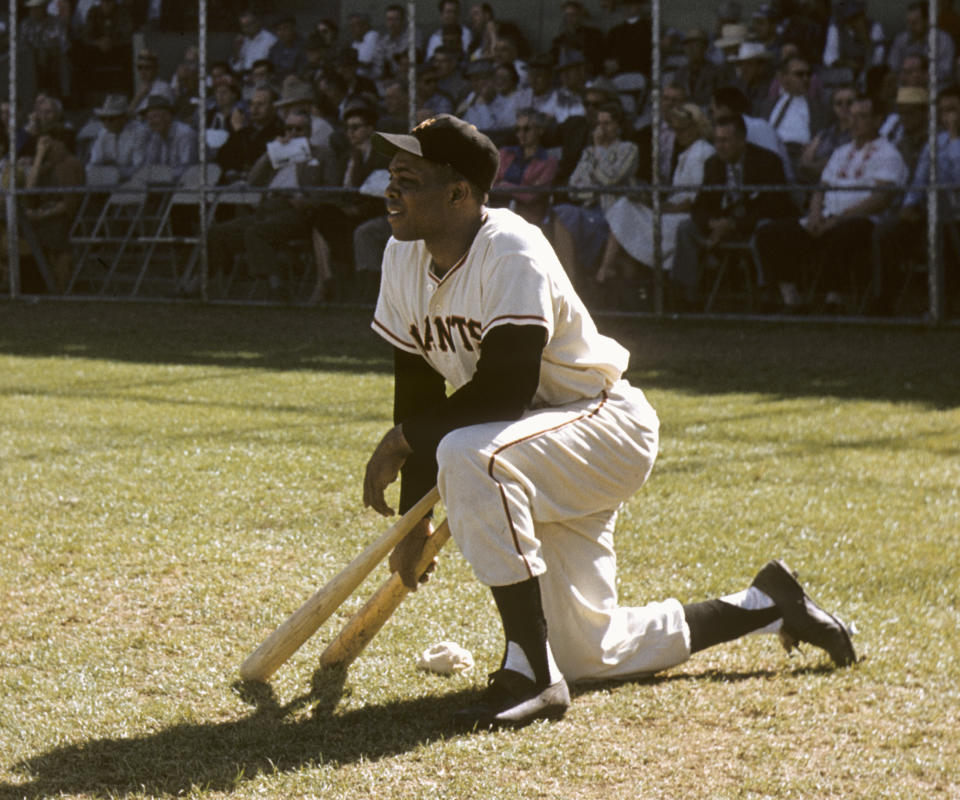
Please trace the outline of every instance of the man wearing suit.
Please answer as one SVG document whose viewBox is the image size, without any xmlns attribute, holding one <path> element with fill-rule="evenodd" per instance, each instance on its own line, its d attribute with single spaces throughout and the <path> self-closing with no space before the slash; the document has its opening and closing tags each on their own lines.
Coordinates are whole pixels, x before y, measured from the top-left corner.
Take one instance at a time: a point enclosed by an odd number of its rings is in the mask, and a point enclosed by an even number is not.
<svg viewBox="0 0 960 800">
<path fill-rule="evenodd" d="M 700 258 L 704 251 L 724 242 L 749 240 L 761 219 L 794 217 L 797 213 L 786 191 L 743 189 L 751 185 L 786 185 L 782 161 L 775 153 L 746 142 L 746 125 L 741 115 L 729 115 L 715 120 L 715 154 L 705 162 L 704 185 L 698 192 L 691 211 L 691 218 L 680 224 L 678 230 L 672 279 L 676 288 L 678 305 L 692 306 L 699 301 L 698 287 L 701 275 Z"/>
</svg>

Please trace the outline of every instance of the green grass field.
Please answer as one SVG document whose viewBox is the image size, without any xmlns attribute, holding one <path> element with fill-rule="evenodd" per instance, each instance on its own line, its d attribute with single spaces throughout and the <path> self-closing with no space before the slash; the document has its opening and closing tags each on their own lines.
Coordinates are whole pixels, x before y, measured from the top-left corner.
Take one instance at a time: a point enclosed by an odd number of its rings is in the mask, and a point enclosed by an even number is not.
<svg viewBox="0 0 960 800">
<path fill-rule="evenodd" d="M 751 637 L 697 654 L 682 666 L 643 681 L 579 688 L 566 719 L 514 731 L 456 734 L 447 721 L 497 666 L 502 642 L 492 602 L 452 545 L 442 554 L 435 579 L 405 603 L 346 675 L 315 670 L 318 654 L 343 622 L 387 576 L 385 564 L 275 676 L 269 692 L 237 684 L 239 663 L 280 621 L 386 528 L 383 520 L 361 506 L 361 477 L 368 454 L 390 422 L 392 390 L 390 353 L 369 330 L 367 311 L 7 303 L 0 309 L 0 797 L 359 798 L 960 798 L 960 330 L 605 319 L 600 325 L 632 349 L 631 380 L 646 390 L 663 420 L 662 453 L 650 481 L 624 508 L 618 530 L 623 602 L 704 599 L 744 588 L 767 559 L 784 556 L 819 602 L 855 624 L 862 663 L 836 671 L 812 648 L 788 659 L 774 637 Z M 472 649 L 478 665 L 470 674 L 447 678 L 416 671 L 418 652 L 445 638 Z"/>
</svg>

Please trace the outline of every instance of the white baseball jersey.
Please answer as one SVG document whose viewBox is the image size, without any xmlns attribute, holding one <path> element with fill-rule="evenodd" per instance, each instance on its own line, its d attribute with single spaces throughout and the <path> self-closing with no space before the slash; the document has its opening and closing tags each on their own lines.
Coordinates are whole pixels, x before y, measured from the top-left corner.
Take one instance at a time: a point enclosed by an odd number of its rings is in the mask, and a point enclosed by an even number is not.
<svg viewBox="0 0 960 800">
<path fill-rule="evenodd" d="M 541 230 L 507 209 L 487 209 L 486 219 L 463 259 L 441 278 L 431 274 L 431 257 L 422 241 L 401 242 L 391 239 L 384 254 L 381 289 L 372 327 L 391 344 L 424 358 L 457 390 L 475 375 L 482 337 L 498 325 L 541 325 L 548 330 L 533 407 L 518 419 L 467 425 L 445 434 L 437 450 L 438 484 L 454 539 L 481 582 L 493 586 L 510 585 L 539 575 L 552 652 L 567 679 L 616 677 L 654 671 L 679 663 L 689 655 L 689 634 L 680 603 L 674 599 L 641 607 L 618 607 L 613 529 L 619 505 L 646 481 L 657 451 L 659 421 L 642 392 L 620 378 L 628 363 L 628 352 L 615 341 L 600 334 Z"/>
<path fill-rule="evenodd" d="M 463 259 L 440 278 L 430 271 L 431 257 L 422 240 L 401 242 L 391 238 L 385 250 L 380 293 L 372 328 L 399 349 L 423 356 L 456 390 L 469 381 L 475 373 L 481 338 L 497 325 L 539 325 L 547 328 L 547 342 L 542 359 L 539 385 L 533 403 L 534 407 L 553 406 L 596 395 L 617 383 L 627 366 L 629 353 L 613 339 L 600 334 L 542 231 L 507 209 L 486 209 L 486 219 Z"/>
</svg>

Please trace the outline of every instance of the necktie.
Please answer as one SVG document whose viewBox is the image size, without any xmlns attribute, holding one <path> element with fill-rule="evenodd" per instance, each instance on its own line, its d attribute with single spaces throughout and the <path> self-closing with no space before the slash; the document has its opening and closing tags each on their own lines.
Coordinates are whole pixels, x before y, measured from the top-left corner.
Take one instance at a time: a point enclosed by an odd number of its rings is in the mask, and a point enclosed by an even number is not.
<svg viewBox="0 0 960 800">
<path fill-rule="evenodd" d="M 774 130 L 778 129 L 784 118 L 786 113 L 794 99 L 793 95 L 788 95 L 786 101 L 782 106 L 772 123 Z"/>
</svg>

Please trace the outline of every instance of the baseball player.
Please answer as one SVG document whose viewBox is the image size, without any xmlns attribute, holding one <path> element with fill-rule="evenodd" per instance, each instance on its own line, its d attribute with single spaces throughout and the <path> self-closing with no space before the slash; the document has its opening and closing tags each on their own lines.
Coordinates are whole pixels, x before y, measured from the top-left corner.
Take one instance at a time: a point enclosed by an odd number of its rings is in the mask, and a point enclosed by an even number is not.
<svg viewBox="0 0 960 800">
<path fill-rule="evenodd" d="M 637 608 L 618 606 L 613 532 L 618 507 L 647 480 L 657 452 L 659 419 L 642 392 L 623 379 L 629 353 L 615 341 L 600 334 L 541 230 L 507 209 L 485 208 L 485 199 L 497 171 L 498 151 L 488 138 L 455 116 L 441 115 L 421 123 L 409 135 L 376 133 L 375 144 L 392 156 L 386 202 L 393 235 L 384 253 L 381 288 L 372 327 L 395 348 L 395 426 L 385 434 L 367 463 L 363 502 L 386 516 L 392 514 L 383 490 L 401 474 L 400 511 L 406 511 L 437 481 L 455 540 L 480 581 L 491 587 L 506 639 L 503 661 L 475 706 L 458 711 L 457 722 L 466 726 L 520 725 L 535 719 L 561 717 L 570 703 L 567 680 L 618 678 L 652 673 L 682 662 L 697 650 L 753 632 L 779 632 L 786 646 L 802 640 L 824 649 L 839 666 L 856 661 L 848 629 L 811 600 L 782 561 L 768 562 L 745 591 L 719 599 L 684 605 L 674 598 Z M 425 519 L 391 553 L 391 566 L 412 589 L 425 577 L 412 572 L 431 526 Z"/>
</svg>

